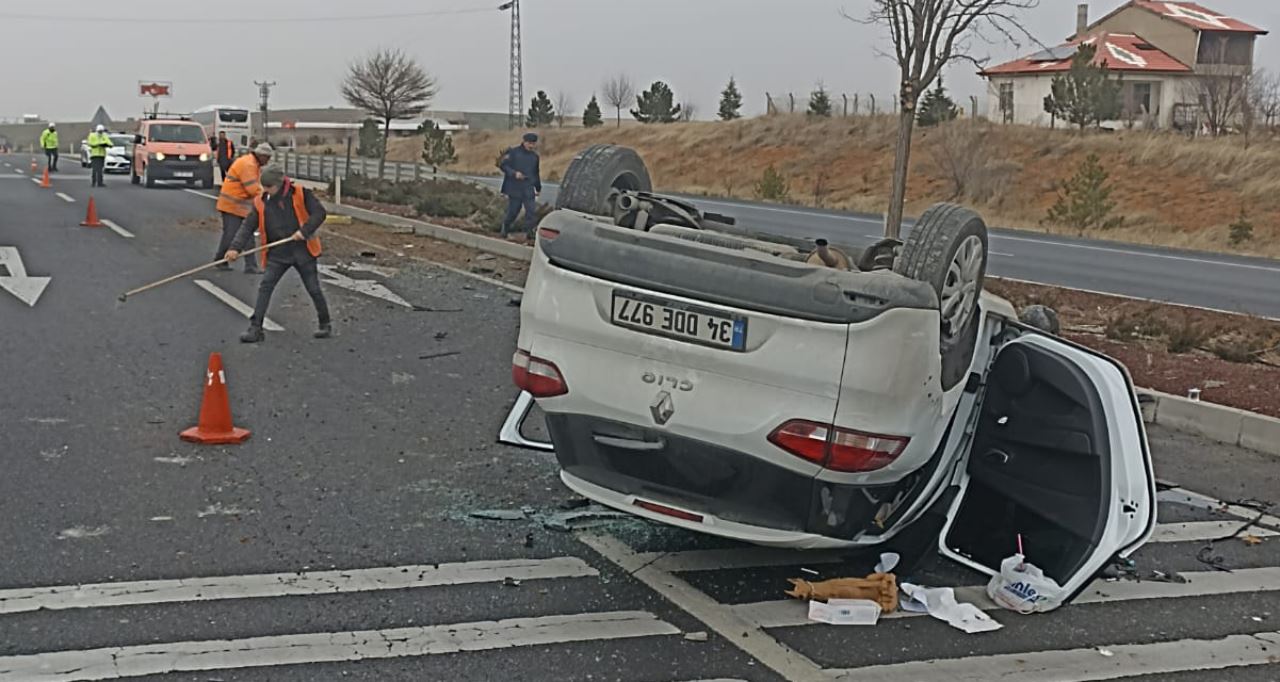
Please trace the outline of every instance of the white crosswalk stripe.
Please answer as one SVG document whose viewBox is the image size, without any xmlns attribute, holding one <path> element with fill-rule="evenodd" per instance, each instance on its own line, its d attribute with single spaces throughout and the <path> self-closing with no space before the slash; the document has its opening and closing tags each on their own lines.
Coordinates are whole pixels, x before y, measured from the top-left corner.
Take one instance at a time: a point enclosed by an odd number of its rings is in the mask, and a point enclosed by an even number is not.
<svg viewBox="0 0 1280 682">
<path fill-rule="evenodd" d="M 490 561 L 429 565 L 416 565 L 339 571 L 301 572 L 94 584 L 5 590 L 0 590 L 0 614 L 42 610 L 77 609 L 114 606 L 237 599 L 392 590 L 513 580 L 530 580 L 597 576 L 597 571 L 575 556 L 547 559 Z"/>
<path fill-rule="evenodd" d="M 1184 640 L 1134 645 L 1121 644 L 1106 647 L 921 661 L 840 671 L 828 671 L 830 679 L 841 682 L 982 682 L 1005 680 L 1020 682 L 1043 682 L 1107 680 L 1130 676 L 1216 670 L 1232 667 L 1264 665 L 1275 662 L 1275 649 L 1280 643 L 1280 632 L 1267 632 L 1250 635 L 1237 635 L 1215 640 Z M 1226 679 L 1207 677 L 1203 679 Z"/>
<path fill-rule="evenodd" d="M 65 682 L 108 679 L 188 671 L 212 670 L 447 654 L 573 642 L 608 640 L 679 634 L 679 629 L 646 612 L 628 611 L 565 615 L 377 630 L 271 636 L 229 640 L 184 642 L 0 657 L 0 681 Z"/>
</svg>

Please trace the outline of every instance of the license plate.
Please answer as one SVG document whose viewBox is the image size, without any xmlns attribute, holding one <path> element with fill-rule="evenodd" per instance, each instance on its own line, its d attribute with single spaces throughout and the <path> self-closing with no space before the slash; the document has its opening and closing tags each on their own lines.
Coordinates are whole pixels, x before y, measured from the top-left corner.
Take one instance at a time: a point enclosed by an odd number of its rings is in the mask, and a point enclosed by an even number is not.
<svg viewBox="0 0 1280 682">
<path fill-rule="evenodd" d="M 612 300 L 611 321 L 616 325 L 683 341 L 719 348 L 740 351 L 745 349 L 747 318 L 727 314 L 654 297 L 619 291 L 614 291 Z"/>
<path fill-rule="evenodd" d="M 174 177 L 183 178 L 189 178 L 194 176 L 194 172 L 173 172 Z"/>
</svg>

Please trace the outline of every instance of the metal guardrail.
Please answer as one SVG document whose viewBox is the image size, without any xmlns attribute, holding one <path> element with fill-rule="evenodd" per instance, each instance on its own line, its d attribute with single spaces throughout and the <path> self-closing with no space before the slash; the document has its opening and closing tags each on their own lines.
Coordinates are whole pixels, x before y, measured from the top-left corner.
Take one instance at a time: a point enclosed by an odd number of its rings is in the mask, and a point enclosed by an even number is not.
<svg viewBox="0 0 1280 682">
<path fill-rule="evenodd" d="M 301 179 L 326 182 L 338 177 L 346 178 L 356 175 L 368 178 L 386 179 L 395 182 L 435 178 L 463 179 L 459 176 L 443 172 L 434 172 L 431 166 L 421 163 L 387 161 L 380 174 L 378 160 L 359 157 L 354 157 L 349 160 L 343 156 L 299 153 L 287 150 L 278 150 L 276 159 L 287 175 Z"/>
</svg>

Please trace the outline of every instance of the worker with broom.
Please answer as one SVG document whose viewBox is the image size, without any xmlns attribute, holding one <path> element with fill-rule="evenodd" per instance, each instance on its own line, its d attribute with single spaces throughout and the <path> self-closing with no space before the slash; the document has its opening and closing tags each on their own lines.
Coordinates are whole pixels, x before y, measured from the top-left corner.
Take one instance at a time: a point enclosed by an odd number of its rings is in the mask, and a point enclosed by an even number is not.
<svg viewBox="0 0 1280 682">
<path fill-rule="evenodd" d="M 255 343 L 264 340 L 263 324 L 274 288 L 290 267 L 297 270 L 317 312 L 318 326 L 314 338 L 329 338 L 332 334 L 330 314 L 319 280 L 317 258 L 321 253 L 320 241 L 316 234 L 327 215 L 323 206 L 311 191 L 297 185 L 277 167 L 271 166 L 264 169 L 260 177 L 262 193 L 253 199 L 253 207 L 243 221 L 224 257 L 233 263 L 251 242 L 255 230 L 259 233 L 261 246 L 292 237 L 290 241 L 278 247 L 259 251 L 258 256 L 265 270 L 248 330 L 239 337 L 243 343 Z"/>
</svg>

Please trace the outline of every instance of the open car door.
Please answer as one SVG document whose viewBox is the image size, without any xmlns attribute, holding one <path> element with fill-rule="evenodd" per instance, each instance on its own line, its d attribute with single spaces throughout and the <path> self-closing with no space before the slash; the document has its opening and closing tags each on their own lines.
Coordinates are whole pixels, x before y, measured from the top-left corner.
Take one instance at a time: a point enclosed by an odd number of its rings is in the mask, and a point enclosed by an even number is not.
<svg viewBox="0 0 1280 682">
<path fill-rule="evenodd" d="M 939 540 L 942 554 L 989 575 L 999 572 L 1002 560 L 1018 552 L 1020 535 L 1026 561 L 1039 567 L 1063 588 L 1063 603 L 1076 596 L 1115 556 L 1126 557 L 1147 540 L 1155 525 L 1156 505 L 1155 479 L 1141 415 L 1130 377 L 1120 363 L 1064 340 L 1029 332 L 1003 345 L 992 365 L 961 486 Z"/>
</svg>

